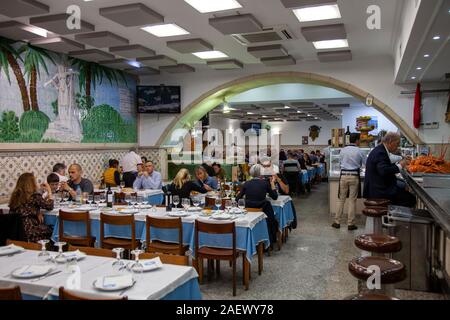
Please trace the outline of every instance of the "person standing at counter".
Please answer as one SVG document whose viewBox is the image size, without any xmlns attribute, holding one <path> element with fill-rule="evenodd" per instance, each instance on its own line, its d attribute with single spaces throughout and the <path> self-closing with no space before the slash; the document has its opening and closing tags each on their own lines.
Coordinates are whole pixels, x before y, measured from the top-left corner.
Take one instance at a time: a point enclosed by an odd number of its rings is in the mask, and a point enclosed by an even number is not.
<svg viewBox="0 0 450 320">
<path fill-rule="evenodd" d="M 416 202 L 414 195 L 399 187 L 397 184 L 396 174 L 400 172 L 400 170 L 406 167 L 409 163 L 409 159 L 402 159 L 398 164 L 392 164 L 389 154 L 396 152 L 400 143 L 400 135 L 390 132 L 383 137 L 382 144 L 379 145 L 371 151 L 367 159 L 364 188 L 364 198 L 374 198 L 389 199 L 393 205 L 408 207 L 414 207 Z"/>
<path fill-rule="evenodd" d="M 364 161 L 364 156 L 358 146 L 359 140 L 359 135 L 353 132 L 350 137 L 350 144 L 341 150 L 340 155 L 340 164 L 341 170 L 339 183 L 338 200 L 338 209 L 336 214 L 335 221 L 331 226 L 335 228 L 340 228 L 340 223 L 344 208 L 345 202 L 348 198 L 349 202 L 348 211 L 348 230 L 352 231 L 358 228 L 354 225 L 356 202 L 361 188 L 360 175 L 360 171 Z"/>
</svg>

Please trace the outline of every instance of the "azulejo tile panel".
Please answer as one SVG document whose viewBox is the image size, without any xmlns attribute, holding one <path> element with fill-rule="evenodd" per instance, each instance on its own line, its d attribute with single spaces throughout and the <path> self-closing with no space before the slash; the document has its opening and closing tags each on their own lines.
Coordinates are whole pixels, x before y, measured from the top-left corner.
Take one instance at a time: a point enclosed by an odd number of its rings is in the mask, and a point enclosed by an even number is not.
<svg viewBox="0 0 450 320">
<path fill-rule="evenodd" d="M 21 174 L 25 172 L 33 172 L 37 178 L 39 184 L 44 182 L 48 174 L 51 173 L 53 165 L 59 162 L 65 163 L 67 165 L 74 163 L 78 163 L 83 167 L 84 177 L 91 179 L 95 183 L 99 181 L 104 169 L 107 168 L 109 159 L 113 158 L 120 161 L 127 152 L 127 150 L 94 150 L 58 151 L 14 152 L 0 152 L 0 202 L 7 201 L 15 186 L 16 181 Z M 139 155 L 145 156 L 155 164 L 156 170 L 160 171 L 167 166 L 161 163 L 161 159 L 163 159 L 166 154 L 164 149 L 139 149 Z"/>
</svg>

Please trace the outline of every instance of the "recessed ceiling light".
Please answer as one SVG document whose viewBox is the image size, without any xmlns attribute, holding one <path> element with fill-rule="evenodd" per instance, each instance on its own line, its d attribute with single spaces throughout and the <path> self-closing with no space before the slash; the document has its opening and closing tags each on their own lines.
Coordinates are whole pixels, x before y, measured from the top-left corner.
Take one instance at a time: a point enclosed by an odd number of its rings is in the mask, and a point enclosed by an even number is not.
<svg viewBox="0 0 450 320">
<path fill-rule="evenodd" d="M 417 67 L 416 70 L 422 70 L 422 67 Z"/>
<path fill-rule="evenodd" d="M 410 78 L 413 80 L 415 80 L 417 78 L 414 76 Z"/>
<path fill-rule="evenodd" d="M 441 37 L 438 35 L 437 35 L 433 37 L 433 40 L 440 40 Z"/>
<path fill-rule="evenodd" d="M 227 55 L 220 51 L 206 51 L 202 52 L 198 52 L 192 54 L 202 59 L 209 59 L 224 58 L 228 57 Z"/>
<path fill-rule="evenodd" d="M 255 113 L 249 112 L 247 112 L 247 115 L 253 115 Z"/>
<path fill-rule="evenodd" d="M 235 0 L 183 0 L 193 7 L 198 11 L 201 13 L 205 13 L 221 11 L 233 9 L 242 8 L 242 4 L 241 6 L 240 3 Z"/>
<path fill-rule="evenodd" d="M 424 57 L 425 58 L 429 58 L 431 56 L 429 54 L 425 54 Z"/>
<path fill-rule="evenodd" d="M 42 28 L 37 27 L 33 26 L 26 26 L 22 28 L 24 30 L 42 37 L 47 37 L 48 33 L 48 31 Z"/>
<path fill-rule="evenodd" d="M 302 113 L 302 111 L 297 111 L 297 113 Z"/>
<path fill-rule="evenodd" d="M 337 40 L 333 40 L 319 41 L 313 42 L 314 47 L 318 50 L 325 49 L 344 48 L 349 46 L 348 41 L 347 39 L 339 39 Z"/>
<path fill-rule="evenodd" d="M 341 14 L 339 8 L 337 4 L 331 5 L 326 5 L 303 8 L 295 9 L 293 11 L 297 18 L 300 22 L 304 22 L 324 20 L 333 19 L 337 19 L 341 18 Z"/>
<path fill-rule="evenodd" d="M 126 62 L 128 63 L 128 64 L 136 68 L 140 68 L 141 66 L 141 64 L 137 61 L 130 60 Z"/>
<path fill-rule="evenodd" d="M 154 35 L 158 37 L 167 37 L 174 36 L 185 35 L 189 34 L 189 32 L 175 24 L 162 24 L 160 25 L 156 25 L 148 26 L 141 28 L 141 29 Z"/>
<path fill-rule="evenodd" d="M 283 107 L 286 109 L 290 109 L 290 107 L 288 106 Z"/>
</svg>

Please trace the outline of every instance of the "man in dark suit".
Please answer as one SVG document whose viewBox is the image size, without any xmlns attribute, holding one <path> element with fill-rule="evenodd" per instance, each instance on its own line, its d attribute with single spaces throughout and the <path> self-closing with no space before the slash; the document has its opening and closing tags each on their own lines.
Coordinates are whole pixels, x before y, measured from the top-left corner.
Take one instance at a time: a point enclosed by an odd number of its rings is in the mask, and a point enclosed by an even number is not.
<svg viewBox="0 0 450 320">
<path fill-rule="evenodd" d="M 366 167 L 363 198 L 376 198 L 389 199 L 393 205 L 408 207 L 414 207 L 416 202 L 415 196 L 400 187 L 398 189 L 396 175 L 398 173 L 409 164 L 409 159 L 403 159 L 397 164 L 392 164 L 389 157 L 389 152 L 392 153 L 396 151 L 400 144 L 400 135 L 391 132 L 386 134 L 382 141 L 383 142 L 371 151 L 366 162 Z"/>
</svg>

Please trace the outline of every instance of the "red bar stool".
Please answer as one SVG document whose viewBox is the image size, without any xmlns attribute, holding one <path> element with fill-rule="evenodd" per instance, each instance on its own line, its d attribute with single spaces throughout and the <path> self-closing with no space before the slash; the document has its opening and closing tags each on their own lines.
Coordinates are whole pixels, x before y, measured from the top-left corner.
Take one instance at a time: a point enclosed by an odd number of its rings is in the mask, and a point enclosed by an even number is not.
<svg viewBox="0 0 450 320">
<path fill-rule="evenodd" d="M 374 256 L 369 256 L 365 257 L 354 258 L 349 264 L 349 270 L 352 275 L 359 280 L 358 283 L 358 293 L 363 294 L 367 293 L 384 294 L 390 296 L 395 296 L 394 284 L 403 281 L 406 277 L 406 270 L 404 264 L 400 262 L 386 257 Z M 367 281 L 376 271 L 369 267 L 378 266 L 380 270 L 380 288 L 371 290 L 367 286 Z"/>
</svg>

